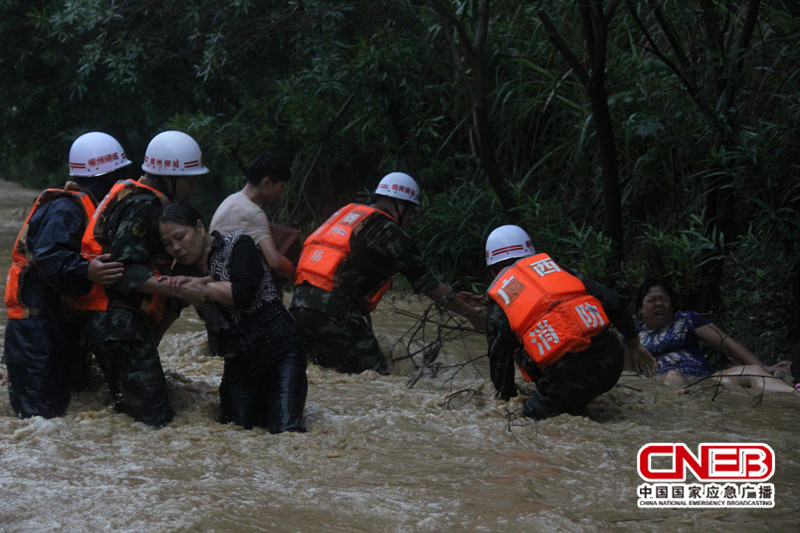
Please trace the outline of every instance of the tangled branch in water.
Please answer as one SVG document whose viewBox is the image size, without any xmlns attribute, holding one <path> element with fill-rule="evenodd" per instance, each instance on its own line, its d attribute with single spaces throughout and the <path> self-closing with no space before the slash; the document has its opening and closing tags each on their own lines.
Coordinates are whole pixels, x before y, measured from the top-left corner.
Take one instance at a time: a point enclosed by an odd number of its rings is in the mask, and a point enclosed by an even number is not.
<svg viewBox="0 0 800 533">
<path fill-rule="evenodd" d="M 731 374 L 715 374 L 701 378 L 689 384 L 680 391 L 683 394 L 690 394 L 690 398 L 694 399 L 707 392 L 712 391 L 712 401 L 725 390 L 725 386 L 730 384 L 722 381 L 726 379 L 752 378 L 761 380 L 761 386 L 757 387 L 740 384 L 743 389 L 751 396 L 754 406 L 760 405 L 763 400 L 767 387 L 767 379 L 782 381 L 782 379 L 775 376 L 766 376 L 757 374 L 733 373 Z M 798 394 L 798 390 L 793 390 L 792 394 Z M 689 389 L 694 387 L 698 387 L 693 392 Z"/>
<path fill-rule="evenodd" d="M 464 389 L 449 394 L 445 399 L 444 408 L 450 410 L 460 408 L 476 395 L 478 393 L 473 389 L 470 388 Z M 458 399 L 458 405 L 455 404 Z"/>
<path fill-rule="evenodd" d="M 639 393 L 643 392 L 642 389 L 636 388 L 628 385 L 622 384 L 618 382 L 615 386 L 617 388 L 622 388 L 631 390 Z"/>
<path fill-rule="evenodd" d="M 529 427 L 531 423 L 533 423 L 534 429 L 534 436 L 538 436 L 538 425 L 536 420 L 524 416 L 524 410 L 520 408 L 512 410 L 505 408 L 505 416 L 507 421 L 506 430 L 514 435 L 514 428 L 521 427 L 525 428 Z"/>
<path fill-rule="evenodd" d="M 409 375 L 406 384 L 408 388 L 413 388 L 422 377 L 435 378 L 443 371 L 455 369 L 442 386 L 452 385 L 455 376 L 471 365 L 479 376 L 484 377 L 475 363 L 488 355 L 484 354 L 456 364 L 446 365 L 437 361 L 444 344 L 460 341 L 480 332 L 470 325 L 469 321 L 457 314 L 447 310 L 433 301 L 421 314 L 395 308 L 395 313 L 414 319 L 413 325 L 402 335 L 396 344 L 404 342 L 405 354 L 392 358 L 392 363 L 407 360 L 412 362 L 414 369 Z"/>
</svg>

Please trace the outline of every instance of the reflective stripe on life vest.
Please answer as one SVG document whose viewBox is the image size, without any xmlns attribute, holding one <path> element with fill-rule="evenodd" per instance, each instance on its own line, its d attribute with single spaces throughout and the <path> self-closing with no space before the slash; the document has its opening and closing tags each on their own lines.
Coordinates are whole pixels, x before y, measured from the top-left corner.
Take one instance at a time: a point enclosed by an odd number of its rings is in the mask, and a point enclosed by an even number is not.
<svg viewBox="0 0 800 533">
<path fill-rule="evenodd" d="M 27 246 L 27 238 L 30 221 L 35 212 L 47 203 L 58 198 L 69 198 L 80 208 L 83 215 L 85 224 L 93 214 L 95 210 L 94 203 L 89 195 L 78 191 L 52 188 L 48 189 L 39 194 L 27 216 L 19 232 L 12 251 L 12 264 L 8 273 L 4 300 L 8 311 L 8 318 L 27 318 L 30 314 L 30 309 L 22 300 L 22 296 L 26 275 L 31 266 L 33 256 Z"/>
<path fill-rule="evenodd" d="M 367 222 L 377 215 L 386 216 L 393 220 L 391 216 L 377 209 L 362 204 L 348 204 L 336 212 L 305 240 L 295 275 L 295 286 L 305 282 L 330 292 L 339 285 L 338 270 L 351 251 L 351 240 L 364 226 Z M 391 279 L 387 279 L 366 297 L 364 304 L 367 310 L 373 311 L 391 284 Z"/>
<path fill-rule="evenodd" d="M 568 352 L 579 352 L 589 347 L 592 337 L 608 328 L 609 320 L 599 300 L 588 294 L 583 283 L 576 277 L 564 271 L 546 254 L 538 254 L 521 259 L 501 272 L 491 285 L 488 294 L 503 308 L 512 329 L 522 343 L 527 354 L 542 368 L 551 365 Z"/>
</svg>

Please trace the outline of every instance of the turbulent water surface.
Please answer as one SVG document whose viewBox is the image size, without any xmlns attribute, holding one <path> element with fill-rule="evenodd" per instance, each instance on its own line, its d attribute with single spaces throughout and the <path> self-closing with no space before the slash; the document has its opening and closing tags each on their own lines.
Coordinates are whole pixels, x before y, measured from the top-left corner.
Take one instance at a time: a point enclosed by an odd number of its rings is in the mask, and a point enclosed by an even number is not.
<svg viewBox="0 0 800 533">
<path fill-rule="evenodd" d="M 522 397 L 505 404 L 492 397 L 483 338 L 442 330 L 446 339 L 437 359 L 438 373 L 424 372 L 409 389 L 412 360 L 399 360 L 392 375 L 340 375 L 310 365 L 306 434 L 275 435 L 218 423 L 218 388 L 222 362 L 209 356 L 202 325 L 193 313 L 186 313 L 165 338 L 160 349 L 177 417 L 170 426 L 156 431 L 112 411 L 101 375 L 96 373 L 94 390 L 75 395 L 65 418 L 17 420 L 8 403 L 6 368 L 0 365 L 0 532 L 73 531 L 644 531 L 799 531 L 800 520 L 800 458 L 796 449 L 800 430 L 800 396 L 774 394 L 757 397 L 740 389 L 682 397 L 652 381 L 625 375 L 615 389 L 592 403 L 583 416 L 563 416 L 537 423 L 518 417 Z M 650 442 L 679 442 L 696 451 L 698 443 L 767 443 L 776 452 L 774 509 L 638 509 L 637 451 Z M 410 342 L 412 352 L 437 336 L 434 320 L 421 330 L 415 319 L 426 310 L 425 300 L 389 296 L 374 319 L 377 332 L 396 358 L 404 355 Z M 8 266 L 10 247 L 34 193 L 0 181 L 0 259 Z"/>
</svg>

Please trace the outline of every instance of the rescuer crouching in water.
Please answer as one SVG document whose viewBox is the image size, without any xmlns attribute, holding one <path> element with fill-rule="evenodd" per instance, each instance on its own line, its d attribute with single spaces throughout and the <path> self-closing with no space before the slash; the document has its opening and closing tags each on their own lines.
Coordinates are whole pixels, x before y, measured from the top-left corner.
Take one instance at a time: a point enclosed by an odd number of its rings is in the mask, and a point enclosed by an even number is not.
<svg viewBox="0 0 800 533">
<path fill-rule="evenodd" d="M 602 285 L 558 265 L 546 254 L 536 252 L 527 233 L 517 226 L 507 225 L 495 229 L 486 241 L 486 263 L 495 278 L 488 292 L 490 299 L 487 309 L 486 331 L 491 369 L 491 377 L 497 396 L 505 401 L 517 395 L 515 380 L 515 362 L 525 378 L 536 383 L 536 389 L 525 405 L 524 414 L 535 419 L 543 419 L 565 413 L 576 415 L 595 398 L 611 389 L 617 383 L 623 368 L 623 353 L 626 348 L 637 371 L 647 376 L 653 376 L 654 359 L 639 343 L 638 332 L 619 295 Z M 625 348 L 609 328 L 612 322 L 628 341 Z"/>
</svg>

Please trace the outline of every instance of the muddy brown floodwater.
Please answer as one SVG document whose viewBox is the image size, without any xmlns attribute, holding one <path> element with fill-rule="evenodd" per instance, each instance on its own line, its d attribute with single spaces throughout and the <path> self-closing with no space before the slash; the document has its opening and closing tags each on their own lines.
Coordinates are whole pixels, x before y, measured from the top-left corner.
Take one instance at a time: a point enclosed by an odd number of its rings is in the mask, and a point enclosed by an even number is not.
<svg viewBox="0 0 800 533">
<path fill-rule="evenodd" d="M 437 358 L 438 373 L 424 372 L 410 389 L 406 385 L 414 367 L 410 360 L 399 361 L 392 375 L 341 375 L 310 365 L 306 434 L 272 434 L 217 423 L 221 362 L 209 356 L 202 323 L 189 311 L 167 335 L 160 348 L 176 418 L 170 426 L 156 431 L 112 411 L 102 377 L 96 373 L 94 390 L 75 395 L 65 418 L 17 420 L 8 402 L 8 381 L 5 367 L 0 365 L 0 532 L 88 531 L 209 532 L 278 531 L 282 532 L 425 531 L 541 532 L 598 531 L 800 531 L 800 396 L 767 394 L 760 399 L 741 389 L 683 397 L 651 380 L 624 375 L 616 388 L 591 404 L 583 416 L 562 416 L 539 423 L 517 417 L 523 398 L 506 403 L 495 400 L 488 374 L 484 340 L 478 335 L 448 335 Z M 774 508 L 638 508 L 637 453 L 642 446 L 656 442 L 683 443 L 696 452 L 699 443 L 766 443 L 775 451 Z M 395 357 L 437 335 L 432 325 L 417 331 L 414 317 L 426 309 L 425 299 L 391 294 L 374 317 L 375 329 Z M 0 181 L 0 264 L 7 268 L 11 244 L 35 193 Z M 0 323 L 5 328 L 5 308 Z"/>
</svg>

